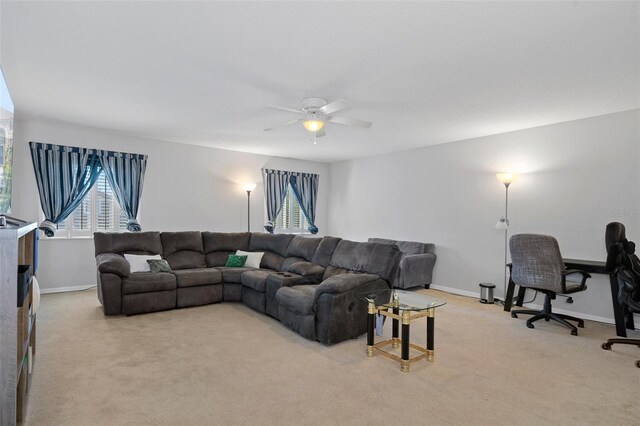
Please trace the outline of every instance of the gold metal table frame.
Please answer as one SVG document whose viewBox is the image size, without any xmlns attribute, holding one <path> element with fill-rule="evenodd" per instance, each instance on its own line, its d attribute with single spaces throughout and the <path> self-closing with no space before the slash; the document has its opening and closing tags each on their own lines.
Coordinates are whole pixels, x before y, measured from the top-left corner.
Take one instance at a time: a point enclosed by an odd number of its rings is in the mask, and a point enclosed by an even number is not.
<svg viewBox="0 0 640 426">
<path fill-rule="evenodd" d="M 445 304 L 445 300 L 422 295 L 417 293 L 395 290 L 395 294 L 400 297 L 395 299 L 392 294 L 390 303 L 377 304 L 375 299 L 367 297 L 368 305 L 367 336 L 367 357 L 373 357 L 375 352 L 386 357 L 400 362 L 402 372 L 408 372 L 411 363 L 424 359 L 432 363 L 435 359 L 434 342 L 435 308 Z M 427 317 L 427 339 L 426 348 L 410 343 L 410 322 L 423 317 Z M 374 344 L 374 326 L 376 313 L 392 319 L 392 338 Z M 423 297 L 423 302 L 417 306 L 413 304 L 408 305 L 403 303 L 409 294 L 413 299 Z M 401 357 L 383 348 L 390 345 L 394 349 L 401 347 Z M 410 349 L 421 353 L 410 358 Z M 400 338 L 399 334 L 399 324 L 403 325 Z"/>
</svg>

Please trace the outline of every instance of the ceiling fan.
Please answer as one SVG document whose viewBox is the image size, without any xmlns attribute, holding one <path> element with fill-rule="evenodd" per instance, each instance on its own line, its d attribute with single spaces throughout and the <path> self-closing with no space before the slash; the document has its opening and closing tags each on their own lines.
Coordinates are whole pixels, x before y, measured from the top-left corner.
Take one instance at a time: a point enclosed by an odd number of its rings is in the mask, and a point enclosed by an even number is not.
<svg viewBox="0 0 640 426">
<path fill-rule="evenodd" d="M 336 123 L 351 126 L 367 128 L 371 127 L 372 122 L 368 121 L 333 115 L 334 113 L 351 107 L 351 105 L 348 101 L 341 99 L 328 103 L 326 99 L 314 97 L 302 99 L 302 109 L 297 109 L 288 107 L 270 104 L 267 107 L 295 113 L 303 115 L 304 117 L 293 120 L 264 129 L 266 131 L 270 131 L 296 124 L 301 123 L 307 131 L 314 133 L 315 138 L 325 136 L 325 131 L 324 127 L 327 122 L 332 123 Z"/>
</svg>

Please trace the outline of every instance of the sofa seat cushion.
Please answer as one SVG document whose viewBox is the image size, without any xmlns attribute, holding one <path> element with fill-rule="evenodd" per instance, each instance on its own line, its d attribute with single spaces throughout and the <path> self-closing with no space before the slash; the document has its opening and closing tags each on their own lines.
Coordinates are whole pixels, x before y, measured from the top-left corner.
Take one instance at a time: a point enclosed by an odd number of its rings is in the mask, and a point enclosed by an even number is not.
<svg viewBox="0 0 640 426">
<path fill-rule="evenodd" d="M 319 285 L 296 285 L 291 287 L 283 287 L 278 290 L 276 294 L 276 299 L 280 307 L 295 313 L 305 315 L 309 315 L 314 313 L 313 309 L 316 290 Z"/>
<path fill-rule="evenodd" d="M 241 277 L 244 272 L 251 271 L 255 270 L 255 268 L 241 267 L 240 268 L 236 267 L 225 267 L 222 266 L 214 268 L 221 272 L 222 278 L 222 282 L 227 283 L 241 283 Z"/>
<path fill-rule="evenodd" d="M 162 273 L 140 272 L 138 273 L 133 273 L 128 277 L 122 279 L 122 290 L 123 294 L 132 294 L 176 290 L 176 277 L 171 273 Z"/>
<path fill-rule="evenodd" d="M 269 276 L 274 275 L 284 276 L 284 274 L 273 270 L 265 269 L 259 269 L 246 272 L 242 274 L 241 281 L 242 285 L 264 293 L 266 290 L 266 281 Z M 290 277 L 298 277 L 298 275 L 292 274 L 287 273 L 286 275 Z"/>
<path fill-rule="evenodd" d="M 176 277 L 177 287 L 181 288 L 204 285 L 218 284 L 222 282 L 222 275 L 219 270 L 211 268 L 200 268 L 198 269 L 186 269 L 173 271 L 173 273 Z"/>
</svg>

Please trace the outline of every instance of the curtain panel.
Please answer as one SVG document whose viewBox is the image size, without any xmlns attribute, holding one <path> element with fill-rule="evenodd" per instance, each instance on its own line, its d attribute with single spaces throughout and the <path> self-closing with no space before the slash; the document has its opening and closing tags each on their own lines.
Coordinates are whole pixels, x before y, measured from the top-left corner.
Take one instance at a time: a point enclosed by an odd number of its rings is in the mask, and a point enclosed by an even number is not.
<svg viewBox="0 0 640 426">
<path fill-rule="evenodd" d="M 29 147 L 40 198 L 40 202 L 45 219 L 39 227 L 47 237 L 53 237 L 56 231 L 56 225 L 66 219 L 82 201 L 95 183 L 102 170 L 99 159 L 94 155 L 90 149 L 33 142 L 29 142 Z"/>
<path fill-rule="evenodd" d="M 264 227 L 267 232 L 272 233 L 274 232 L 274 223 L 283 206 L 289 180 L 290 172 L 286 171 L 271 169 L 262 169 L 265 201 L 265 211 L 267 216 L 267 220 Z"/>
<path fill-rule="evenodd" d="M 318 187 L 319 175 L 308 173 L 293 172 L 291 173 L 289 182 L 300 207 L 309 224 L 308 230 L 313 234 L 317 234 L 318 230 L 317 226 L 315 224 L 315 218 L 317 194 Z"/>
<path fill-rule="evenodd" d="M 132 232 L 141 232 L 141 227 L 136 218 L 138 213 L 140 199 L 142 194 L 144 179 L 144 175 L 146 170 L 147 156 L 145 155 L 97 150 L 96 154 L 99 158 L 106 177 L 113 191 L 114 195 L 122 210 L 128 218 L 127 229 Z"/>
<path fill-rule="evenodd" d="M 104 171 L 119 204 L 129 219 L 128 226 L 129 231 L 141 231 L 136 219 L 147 160 L 147 155 L 132 154 L 34 142 L 29 142 L 30 151 L 41 204 L 45 219 L 39 227 L 47 237 L 53 237 L 58 223 L 63 222 L 78 206 L 96 182 L 100 174 Z"/>
</svg>

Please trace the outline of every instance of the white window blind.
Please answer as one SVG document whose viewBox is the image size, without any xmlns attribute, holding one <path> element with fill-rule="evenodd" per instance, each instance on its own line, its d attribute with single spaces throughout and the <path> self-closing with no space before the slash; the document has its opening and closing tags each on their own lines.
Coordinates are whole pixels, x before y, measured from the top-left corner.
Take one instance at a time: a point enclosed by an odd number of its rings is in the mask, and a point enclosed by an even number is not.
<svg viewBox="0 0 640 426">
<path fill-rule="evenodd" d="M 276 219 L 275 226 L 276 231 L 282 233 L 307 233 L 309 225 L 290 186 L 288 186 L 282 210 Z"/>
</svg>

